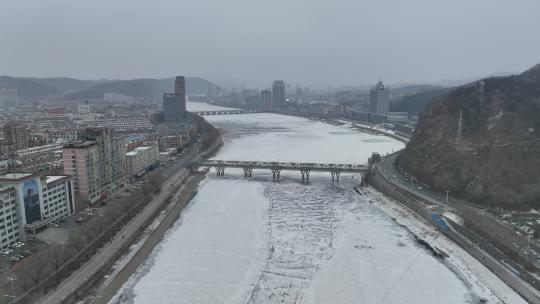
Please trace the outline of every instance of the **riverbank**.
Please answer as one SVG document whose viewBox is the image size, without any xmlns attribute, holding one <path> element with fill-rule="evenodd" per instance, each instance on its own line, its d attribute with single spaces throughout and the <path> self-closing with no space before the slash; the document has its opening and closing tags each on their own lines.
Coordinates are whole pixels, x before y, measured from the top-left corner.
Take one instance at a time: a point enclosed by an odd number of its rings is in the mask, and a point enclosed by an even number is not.
<svg viewBox="0 0 540 304">
<path fill-rule="evenodd" d="M 155 247 L 162 239 L 171 226 L 178 220 L 184 207 L 189 203 L 190 199 L 194 196 L 196 188 L 199 182 L 205 178 L 205 173 L 199 173 L 190 177 L 179 191 L 180 195 L 175 201 L 171 202 L 170 206 L 165 210 L 166 214 L 164 218 L 160 220 L 158 226 L 150 232 L 142 244 L 123 266 L 115 275 L 113 279 L 108 281 L 105 286 L 102 285 L 98 287 L 97 293 L 93 295 L 93 299 L 88 303 L 97 304 L 105 304 L 109 302 L 131 276 L 145 261 Z"/>
</svg>

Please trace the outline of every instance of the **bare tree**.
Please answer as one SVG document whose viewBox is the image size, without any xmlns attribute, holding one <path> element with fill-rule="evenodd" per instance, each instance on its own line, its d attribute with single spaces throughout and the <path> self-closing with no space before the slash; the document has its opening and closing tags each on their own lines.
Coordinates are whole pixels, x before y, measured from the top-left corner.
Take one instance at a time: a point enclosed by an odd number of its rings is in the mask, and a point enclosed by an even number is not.
<svg viewBox="0 0 540 304">
<path fill-rule="evenodd" d="M 46 257 L 41 253 L 39 252 L 27 258 L 27 260 L 22 264 L 20 268 L 20 272 L 22 276 L 31 280 L 35 284 L 33 285 L 38 285 L 46 276 L 50 265 L 49 264 Z"/>
<path fill-rule="evenodd" d="M 56 244 L 58 245 L 53 245 L 47 248 L 46 253 L 48 260 L 49 263 L 54 271 L 54 272 L 58 272 L 61 266 L 65 263 L 66 259 L 65 250 L 65 245 L 60 245 Z M 56 275 L 56 284 L 59 284 L 59 275 Z"/>
</svg>

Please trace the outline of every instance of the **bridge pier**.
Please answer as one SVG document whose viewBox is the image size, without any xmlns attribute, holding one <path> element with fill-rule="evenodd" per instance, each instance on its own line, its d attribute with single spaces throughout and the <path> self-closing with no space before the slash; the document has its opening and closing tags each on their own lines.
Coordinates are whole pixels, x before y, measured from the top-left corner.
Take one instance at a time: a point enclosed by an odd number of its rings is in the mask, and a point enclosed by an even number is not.
<svg viewBox="0 0 540 304">
<path fill-rule="evenodd" d="M 280 175 L 281 169 L 279 168 L 273 168 L 271 169 L 273 176 L 273 180 L 278 180 L 280 179 Z"/>
<path fill-rule="evenodd" d="M 219 176 L 224 176 L 224 171 L 225 167 L 223 166 L 218 166 L 214 167 L 216 168 L 216 174 Z"/>
<path fill-rule="evenodd" d="M 245 178 L 252 177 L 252 172 L 253 168 L 251 167 L 243 167 L 244 175 Z"/>
<path fill-rule="evenodd" d="M 303 185 L 305 182 L 306 184 L 310 182 L 309 181 L 310 170 L 305 169 L 301 169 L 302 181 Z"/>
<path fill-rule="evenodd" d="M 330 171 L 332 177 L 332 181 L 333 181 L 337 180 L 335 181 L 339 182 L 339 178 L 341 171 L 339 170 L 332 170 L 334 171 Z"/>
</svg>

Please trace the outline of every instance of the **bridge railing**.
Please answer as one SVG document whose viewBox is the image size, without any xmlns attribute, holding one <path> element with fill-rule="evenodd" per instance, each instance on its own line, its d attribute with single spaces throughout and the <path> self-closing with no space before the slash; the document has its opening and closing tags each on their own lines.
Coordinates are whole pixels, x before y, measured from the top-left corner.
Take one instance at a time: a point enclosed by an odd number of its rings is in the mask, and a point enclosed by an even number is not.
<svg viewBox="0 0 540 304">
<path fill-rule="evenodd" d="M 300 169 L 313 170 L 328 170 L 357 171 L 361 171 L 367 169 L 366 165 L 350 164 L 316 163 L 287 162 L 252 161 L 236 161 L 214 160 L 208 160 L 197 163 L 197 165 L 202 166 L 207 166 L 234 167 L 242 168 L 246 167 L 269 168 L 291 169 L 296 170 Z"/>
</svg>

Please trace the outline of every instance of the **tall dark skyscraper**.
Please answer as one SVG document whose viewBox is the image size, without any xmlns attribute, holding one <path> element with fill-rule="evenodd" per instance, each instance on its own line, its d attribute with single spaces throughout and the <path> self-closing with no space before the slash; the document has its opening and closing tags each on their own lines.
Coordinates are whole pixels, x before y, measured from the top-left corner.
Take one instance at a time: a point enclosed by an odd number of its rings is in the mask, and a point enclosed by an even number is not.
<svg viewBox="0 0 540 304">
<path fill-rule="evenodd" d="M 175 80 L 175 94 L 168 93 L 164 94 L 163 97 L 164 123 L 178 123 L 183 121 L 186 115 L 186 103 L 185 84 L 185 80 L 184 76 L 177 76 Z"/>
<path fill-rule="evenodd" d="M 275 107 L 280 107 L 284 105 L 285 103 L 285 86 L 283 81 L 281 80 L 277 80 L 273 82 L 272 93 L 272 106 Z"/>
<path fill-rule="evenodd" d="M 184 96 L 185 98 L 185 77 L 183 76 L 177 76 L 175 80 L 175 95 Z"/>
</svg>

